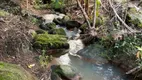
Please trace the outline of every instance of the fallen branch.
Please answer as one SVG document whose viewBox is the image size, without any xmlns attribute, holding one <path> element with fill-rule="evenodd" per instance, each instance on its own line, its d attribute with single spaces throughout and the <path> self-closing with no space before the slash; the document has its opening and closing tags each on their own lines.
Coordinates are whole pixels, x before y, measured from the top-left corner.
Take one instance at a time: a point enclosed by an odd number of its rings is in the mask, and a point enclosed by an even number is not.
<svg viewBox="0 0 142 80">
<path fill-rule="evenodd" d="M 134 32 L 134 30 L 125 23 L 118 14 L 114 7 L 113 6 L 110 0 L 108 0 L 111 8 L 113 9 L 113 11 L 117 17 L 121 22 L 130 32 Z"/>
<path fill-rule="evenodd" d="M 127 72 L 126 73 L 126 74 L 130 74 L 141 68 L 141 66 L 138 66 L 132 69 Z"/>
<path fill-rule="evenodd" d="M 76 0 L 78 5 L 80 8 L 86 21 L 88 25 L 88 28 L 91 29 L 92 29 L 91 25 L 89 21 L 89 18 L 87 14 L 83 8 L 79 0 Z"/>
</svg>

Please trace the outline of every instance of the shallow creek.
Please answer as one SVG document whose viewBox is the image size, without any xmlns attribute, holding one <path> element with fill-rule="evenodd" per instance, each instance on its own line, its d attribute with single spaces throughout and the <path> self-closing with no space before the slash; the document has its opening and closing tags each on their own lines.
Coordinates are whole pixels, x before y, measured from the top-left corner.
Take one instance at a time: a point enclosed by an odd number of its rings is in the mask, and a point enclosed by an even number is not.
<svg viewBox="0 0 142 80">
<path fill-rule="evenodd" d="M 77 51 L 81 50 L 82 47 L 83 49 L 83 44 L 81 44 L 81 40 L 75 41 L 77 40 L 71 40 L 73 41 L 69 41 L 70 47 L 69 53 L 66 54 L 62 56 L 61 57 L 56 59 L 60 64 L 68 65 L 75 68 L 78 72 L 80 72 L 81 77 L 82 75 L 82 80 L 128 80 L 124 74 L 123 71 L 122 71 L 117 67 L 110 65 L 112 64 L 107 63 L 103 63 L 103 62 L 107 62 L 103 60 L 105 60 L 105 59 L 97 57 L 98 58 L 94 60 L 97 60 L 95 61 L 96 63 L 94 63 L 81 59 L 80 57 L 75 54 Z M 85 52 L 86 54 L 90 53 L 93 54 L 91 53 L 95 54 L 95 52 L 91 45 L 90 46 L 89 48 L 88 46 Z M 96 62 L 102 62 L 100 63 L 98 63 Z M 92 49 L 89 49 L 90 48 Z"/>
<path fill-rule="evenodd" d="M 103 50 L 102 49 L 95 46 L 93 46 L 97 44 L 94 44 L 87 46 L 89 47 L 84 47 L 84 46 L 81 40 L 69 40 L 68 42 L 70 46 L 69 51 L 69 52 L 64 55 L 60 56 L 60 57 L 55 59 L 55 62 L 58 62 L 59 64 L 68 65 L 75 68 L 78 72 L 80 72 L 81 77 L 82 75 L 82 80 L 128 80 L 125 75 L 124 76 L 125 73 L 117 67 L 114 66 L 108 63 L 107 64 L 107 60 L 99 56 L 96 55 L 101 53 L 100 52 L 100 51 L 103 52 Z M 65 30 L 66 34 L 66 35 L 68 38 L 79 36 L 79 31 L 75 29 L 74 31 L 69 31 L 64 28 L 59 26 L 58 24 L 57 27 L 58 28 L 63 28 Z M 52 16 L 52 15 L 47 14 L 45 18 L 47 17 L 46 21 L 49 22 L 53 22 L 51 21 L 56 17 L 52 17 L 53 19 L 49 19 L 48 21 L 48 18 Z M 83 58 L 87 57 L 87 60 L 86 60 Z M 78 55 L 77 53 L 80 52 L 79 54 L 81 55 Z M 89 58 L 92 60 L 88 60 Z"/>
</svg>

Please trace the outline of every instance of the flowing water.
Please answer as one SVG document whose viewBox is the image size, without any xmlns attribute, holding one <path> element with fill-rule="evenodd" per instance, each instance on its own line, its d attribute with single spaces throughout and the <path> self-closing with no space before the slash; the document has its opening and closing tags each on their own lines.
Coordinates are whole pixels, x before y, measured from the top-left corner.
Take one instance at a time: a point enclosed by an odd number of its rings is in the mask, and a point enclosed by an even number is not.
<svg viewBox="0 0 142 80">
<path fill-rule="evenodd" d="M 120 69 L 116 67 L 111 65 L 112 64 L 107 63 L 107 60 L 97 55 L 104 51 L 103 50 L 103 49 L 99 47 L 96 46 L 96 44 L 93 44 L 89 46 L 84 48 L 84 46 L 81 40 L 69 40 L 68 42 L 70 46 L 69 52 L 64 55 L 60 56 L 62 57 L 56 59 L 57 62 L 61 64 L 68 65 L 75 68 L 78 72 L 80 72 L 81 77 L 82 75 L 82 80 L 128 80 L 124 74 Z M 64 28 L 65 31 L 68 38 L 75 37 L 79 36 L 79 31 L 75 29 L 74 31 L 69 31 Z M 45 22 L 49 23 L 47 22 L 53 22 L 51 21 L 55 18 L 53 17 L 53 19 L 50 19 Z M 90 58 L 92 60 L 84 60 L 84 57 Z M 52 15 L 47 14 L 49 15 L 46 15 L 46 17 L 51 16 L 52 16 Z M 58 26 L 57 24 L 57 28 L 61 28 Z M 76 54 L 79 52 L 79 55 Z"/>
<path fill-rule="evenodd" d="M 69 53 L 66 54 L 57 59 L 57 61 L 61 64 L 68 65 L 75 68 L 78 72 L 80 72 L 81 77 L 82 75 L 82 80 L 127 80 L 123 72 L 118 68 L 109 64 L 110 63 L 103 63 L 99 64 L 86 61 L 75 55 L 74 55 L 75 53 L 83 48 L 83 43 L 82 45 L 81 40 L 71 40 L 70 42 L 69 40 L 70 48 Z M 90 53 L 88 52 L 93 53 L 91 52 L 95 50 L 92 48 L 92 45 L 90 45 L 91 47 L 87 47 L 87 49 L 85 50 L 89 50 L 84 52 L 87 54 Z M 105 62 L 104 60 L 106 59 L 102 59 L 100 56 L 100 59 L 98 58 L 97 57 L 98 61 Z"/>
</svg>

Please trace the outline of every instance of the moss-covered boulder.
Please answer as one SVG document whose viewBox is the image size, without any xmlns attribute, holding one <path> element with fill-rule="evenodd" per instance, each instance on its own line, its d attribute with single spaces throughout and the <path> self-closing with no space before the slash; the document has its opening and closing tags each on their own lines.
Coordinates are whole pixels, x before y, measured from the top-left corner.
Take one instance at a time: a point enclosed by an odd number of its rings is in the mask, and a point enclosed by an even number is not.
<svg viewBox="0 0 142 80">
<path fill-rule="evenodd" d="M 58 76 L 64 80 L 64 79 L 67 80 L 71 80 L 78 75 L 77 71 L 73 68 L 67 65 L 53 65 L 52 67 L 51 65 L 52 73 L 52 74 L 56 74 L 56 76 Z M 74 80 L 78 80 L 80 79 L 76 79 Z M 81 78 L 81 77 L 80 76 L 80 78 Z"/>
<path fill-rule="evenodd" d="M 68 49 L 69 47 L 68 42 L 67 44 L 67 40 L 65 36 L 61 35 L 53 34 L 55 35 L 51 34 L 45 33 L 43 34 L 38 34 L 35 36 L 33 44 L 34 48 L 43 49 L 47 49 L 45 50 L 50 49 Z"/>
<path fill-rule="evenodd" d="M 54 23 L 49 23 L 45 24 L 41 23 L 43 24 L 39 25 L 40 28 L 44 30 L 48 30 L 55 29 L 56 28 L 56 24 L 53 22 Z"/>
<path fill-rule="evenodd" d="M 66 34 L 63 28 L 56 28 L 58 29 L 53 29 L 55 30 L 55 34 L 62 35 L 66 35 Z"/>
<path fill-rule="evenodd" d="M 21 67 L 16 65 L 2 62 L 0 62 L 0 80 L 37 80 L 37 78 L 36 78 L 29 73 Z"/>
<path fill-rule="evenodd" d="M 127 19 L 128 20 L 126 20 L 128 24 L 132 24 L 136 27 L 142 28 L 142 12 L 136 10 L 136 8 L 130 8 L 128 12 Z"/>
</svg>

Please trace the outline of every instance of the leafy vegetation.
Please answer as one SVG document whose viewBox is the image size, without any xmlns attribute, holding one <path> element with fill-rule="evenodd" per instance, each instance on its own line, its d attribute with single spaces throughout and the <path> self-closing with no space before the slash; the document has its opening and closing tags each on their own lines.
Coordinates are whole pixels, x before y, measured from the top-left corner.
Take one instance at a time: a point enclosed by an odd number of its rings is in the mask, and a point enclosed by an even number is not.
<svg viewBox="0 0 142 80">
<path fill-rule="evenodd" d="M 0 16 L 5 16 L 9 15 L 9 13 L 3 10 L 0 10 Z"/>
<path fill-rule="evenodd" d="M 52 56 L 50 56 L 46 55 L 46 51 L 44 50 L 42 50 L 42 55 L 39 55 L 39 62 L 42 67 L 47 67 L 48 63 L 52 60 Z"/>
<path fill-rule="evenodd" d="M 108 50 L 107 55 L 108 56 L 110 56 L 112 58 L 118 58 L 124 56 L 127 58 L 132 58 L 130 59 L 136 60 L 136 57 L 135 57 L 137 50 L 136 46 L 142 46 L 142 41 L 141 43 L 142 39 L 141 36 L 142 34 L 136 34 L 138 35 L 130 36 L 124 36 L 122 40 L 120 40 L 112 41 L 114 40 L 110 37 L 105 39 L 101 41 L 101 44 Z"/>
</svg>

